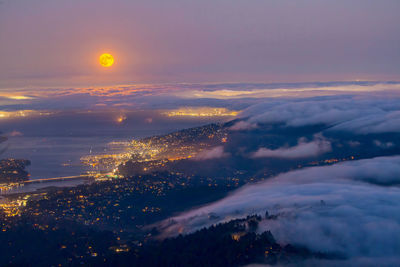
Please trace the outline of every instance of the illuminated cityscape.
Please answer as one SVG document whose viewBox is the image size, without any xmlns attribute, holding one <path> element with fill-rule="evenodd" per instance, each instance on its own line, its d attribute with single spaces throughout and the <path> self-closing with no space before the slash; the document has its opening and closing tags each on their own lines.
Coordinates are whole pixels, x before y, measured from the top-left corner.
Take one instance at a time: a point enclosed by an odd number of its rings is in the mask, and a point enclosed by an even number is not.
<svg viewBox="0 0 400 267">
<path fill-rule="evenodd" d="M 400 0 L 295 1 L 291 0 L 263 1 L 98 0 L 94 1 L 0 0 L 0 214 L 0 267 L 224 267 L 365 266 L 400 267 Z"/>
<path fill-rule="evenodd" d="M 182 108 L 181 108 L 164 112 L 163 114 L 170 117 L 186 117 L 184 116 L 193 117 L 204 117 L 223 116 L 234 117 L 238 115 L 239 113 L 238 111 L 234 111 L 224 108 L 199 107 L 184 107 Z"/>
<path fill-rule="evenodd" d="M 172 161 L 188 159 L 195 157 L 201 151 L 219 143 L 223 143 L 227 141 L 228 132 L 220 125 L 214 124 L 209 126 L 185 130 L 163 136 L 158 136 L 137 140 L 132 140 L 128 142 L 113 142 L 109 143 L 109 147 L 118 147 L 122 152 L 114 154 L 110 154 L 88 155 L 81 158 L 82 163 L 91 167 L 97 173 L 107 173 L 118 174 L 118 167 L 125 164 L 128 160 L 138 163 L 142 166 L 142 171 L 149 172 L 155 168 L 165 167 L 165 164 Z M 192 138 L 196 138 L 196 143 L 191 142 Z"/>
<path fill-rule="evenodd" d="M 47 192 L 48 190 L 18 195 L 17 197 L 4 197 L 0 205 L 7 216 L 17 216 L 22 210 L 25 214 L 30 209 L 29 213 L 39 217 L 49 213 L 58 216 L 58 220 L 66 216 L 85 224 L 104 224 L 106 216 L 110 224 L 120 221 L 120 213 L 127 209 L 133 212 L 158 214 L 164 212 L 162 207 L 147 205 L 137 207 L 129 205 L 123 209 L 119 209 L 111 216 L 106 214 L 110 206 L 118 208 L 127 196 L 144 195 L 161 197 L 181 188 L 190 188 L 202 185 L 209 188 L 216 188 L 220 187 L 222 191 L 235 189 L 244 183 L 251 183 L 259 181 L 274 174 L 274 167 L 270 166 L 270 171 L 266 173 L 253 174 L 235 169 L 231 172 L 226 172 L 223 179 L 219 178 L 196 176 L 197 171 L 193 170 L 191 166 L 198 163 L 196 157 L 201 152 L 219 145 L 229 145 L 230 134 L 234 134 L 223 124 L 211 124 L 201 127 L 187 129 L 169 134 L 128 141 L 115 141 L 108 144 L 110 151 L 121 151 L 117 153 L 89 155 L 82 157 L 81 162 L 92 170 L 79 176 L 49 178 L 32 180 L 22 179 L 18 182 L 14 179 L 8 182 L 3 182 L 0 186 L 2 192 L 7 193 L 16 188 L 25 186 L 31 183 L 42 183 L 78 179 L 87 181 L 85 187 L 80 187 Z M 8 177 L 10 172 L 20 177 L 24 173 L 18 174 L 17 170 L 22 171 L 28 162 L 21 160 L 3 160 L 0 165 L 4 177 Z M 301 168 L 309 166 L 318 166 L 356 159 L 351 155 L 343 158 L 330 158 L 317 161 L 305 161 L 292 167 Z M 58 203 L 52 209 L 61 209 L 59 214 L 53 210 L 33 205 L 25 206 L 28 200 L 40 201 L 44 199 L 49 203 Z M 106 201 L 103 206 L 99 206 L 103 201 L 106 192 L 113 195 L 112 201 Z M 101 194 L 96 190 L 101 187 Z M 189 172 L 184 166 L 188 164 Z M 89 214 L 85 214 L 87 210 L 91 210 Z M 96 207 L 95 212 L 91 207 Z"/>
<path fill-rule="evenodd" d="M 52 114 L 52 112 L 43 111 L 27 110 L 19 110 L 17 111 L 0 111 L 0 119 L 8 119 L 29 117 L 42 116 L 48 116 Z"/>
</svg>

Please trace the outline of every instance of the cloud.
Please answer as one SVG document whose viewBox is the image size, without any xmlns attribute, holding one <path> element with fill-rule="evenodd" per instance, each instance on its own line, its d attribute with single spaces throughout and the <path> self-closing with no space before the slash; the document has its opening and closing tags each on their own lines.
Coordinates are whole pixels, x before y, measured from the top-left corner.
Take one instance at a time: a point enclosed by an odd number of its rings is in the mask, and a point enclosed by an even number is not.
<svg viewBox="0 0 400 267">
<path fill-rule="evenodd" d="M 387 90 L 396 90 L 400 89 L 400 84 L 396 83 L 363 82 L 348 82 L 338 83 L 332 82 L 330 83 L 308 83 L 264 84 L 221 84 L 222 86 L 212 88 L 208 87 L 204 89 L 196 88 L 179 93 L 180 96 L 188 98 L 232 99 L 255 98 L 261 99 L 269 98 L 292 97 L 301 97 L 324 96 L 343 94 L 355 94 L 373 92 L 379 92 Z"/>
<path fill-rule="evenodd" d="M 253 124 L 246 121 L 239 121 L 229 128 L 229 130 L 233 131 L 248 130 L 257 128 L 257 124 Z"/>
<path fill-rule="evenodd" d="M 374 145 L 381 148 L 386 149 L 390 148 L 395 146 L 394 143 L 390 142 L 382 142 L 378 140 L 374 140 Z"/>
<path fill-rule="evenodd" d="M 351 147 L 356 147 L 361 145 L 362 144 L 358 141 L 351 141 L 353 140 L 347 142 L 347 144 Z"/>
<path fill-rule="evenodd" d="M 399 110 L 391 111 L 380 110 L 374 114 L 364 115 L 360 115 L 360 117 L 341 123 L 331 129 L 333 130 L 340 130 L 366 134 L 369 133 L 397 132 L 400 132 L 400 110 L 397 106 Z M 398 101 L 400 100 L 396 99 Z"/>
<path fill-rule="evenodd" d="M 338 99 L 337 94 L 344 95 L 342 99 L 352 100 L 354 95 L 367 96 L 371 94 L 382 95 L 399 96 L 400 83 L 379 82 L 329 82 L 327 83 L 279 83 L 275 84 L 257 83 L 196 83 L 156 84 L 131 84 L 111 86 L 99 86 L 83 88 L 46 88 L 7 89 L 3 89 L 0 93 L 0 100 L 1 104 L 11 110 L 18 109 L 47 110 L 116 108 L 139 109 L 173 109 L 182 106 L 190 106 L 197 107 L 202 106 L 223 108 L 239 110 L 253 106 L 249 111 L 258 109 L 254 104 L 260 104 L 258 113 L 254 113 L 249 115 L 262 115 L 272 107 L 287 104 L 292 107 L 294 102 L 307 104 L 307 99 L 298 100 L 299 97 L 303 98 L 307 97 L 311 105 L 309 112 L 305 115 L 315 117 L 325 111 L 321 98 L 319 108 L 311 109 L 318 99 L 312 97 L 323 96 L 330 100 Z M 277 120 L 281 120 L 285 112 L 278 112 Z M 298 113 L 296 117 L 301 116 L 302 109 L 297 109 Z M 365 105 L 365 110 L 370 109 L 373 105 Z M 352 118 L 356 118 L 359 113 L 353 114 Z M 283 111 L 291 111 L 282 106 Z M 342 103 L 338 103 L 339 109 Z M 313 114 L 313 110 L 319 111 Z"/>
<path fill-rule="evenodd" d="M 199 153 L 195 156 L 194 160 L 205 160 L 221 158 L 229 156 L 229 154 L 224 152 L 224 150 L 223 146 L 218 146 L 208 150 L 204 150 Z"/>
<path fill-rule="evenodd" d="M 252 124 L 259 123 L 272 124 L 282 124 L 288 127 L 297 127 L 320 124 L 325 125 L 332 131 L 345 131 L 363 134 L 373 133 L 394 132 L 400 132 L 400 97 L 394 95 L 389 98 L 382 95 L 373 95 L 365 96 L 335 96 L 314 98 L 296 99 L 281 99 L 273 101 L 269 101 L 251 106 L 241 113 L 241 117 L 245 119 L 247 123 Z"/>
<path fill-rule="evenodd" d="M 12 137 L 23 136 L 23 133 L 20 132 L 15 130 L 7 134 L 8 136 Z"/>
<path fill-rule="evenodd" d="M 285 173 L 263 182 L 243 187 L 224 199 L 165 221 L 165 234 L 176 234 L 179 229 L 184 232 L 190 232 L 209 225 L 256 213 L 264 215 L 267 209 L 270 214 L 277 215 L 276 219 L 264 219 L 260 225 L 260 231 L 271 230 L 278 242 L 304 246 L 314 251 L 340 253 L 354 263 L 361 262 L 369 262 L 374 265 L 382 265 L 387 261 L 400 263 L 400 164 L 400 156 L 394 157 L 384 157 L 348 162 L 329 166 L 309 168 Z M 210 217 L 211 213 L 215 215 Z"/>
<path fill-rule="evenodd" d="M 261 148 L 256 151 L 253 155 L 254 158 L 270 157 L 271 158 L 285 158 L 289 159 L 310 157 L 317 156 L 327 152 L 330 152 L 332 148 L 330 142 L 321 136 L 315 136 L 313 141 L 308 142 L 303 138 L 299 139 L 298 144 L 292 147 L 286 147 L 273 150 L 266 148 Z"/>
</svg>

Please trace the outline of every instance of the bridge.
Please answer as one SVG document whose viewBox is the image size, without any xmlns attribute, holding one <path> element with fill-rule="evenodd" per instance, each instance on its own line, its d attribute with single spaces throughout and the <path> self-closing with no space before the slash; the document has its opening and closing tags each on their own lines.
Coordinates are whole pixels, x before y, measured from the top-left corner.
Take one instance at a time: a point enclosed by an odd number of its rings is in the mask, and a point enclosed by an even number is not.
<svg viewBox="0 0 400 267">
<path fill-rule="evenodd" d="M 87 175 L 80 175 L 78 176 L 68 176 L 62 177 L 48 178 L 36 179 L 24 181 L 23 184 L 44 183 L 47 182 L 53 182 L 69 180 L 80 179 L 90 179 L 91 177 Z"/>
</svg>

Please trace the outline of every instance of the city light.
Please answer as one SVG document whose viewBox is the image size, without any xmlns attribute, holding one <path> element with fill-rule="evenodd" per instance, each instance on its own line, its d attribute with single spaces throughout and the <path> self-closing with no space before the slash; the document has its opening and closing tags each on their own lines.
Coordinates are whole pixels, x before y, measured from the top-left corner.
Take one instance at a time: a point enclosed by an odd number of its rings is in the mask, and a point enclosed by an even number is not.
<svg viewBox="0 0 400 267">
<path fill-rule="evenodd" d="M 237 111 L 233 111 L 225 108 L 207 107 L 185 107 L 168 111 L 161 113 L 169 117 L 181 117 L 185 116 L 190 117 L 226 117 L 226 116 L 230 117 L 234 117 L 238 115 L 240 113 Z"/>
<path fill-rule="evenodd" d="M 41 111 L 29 110 L 20 110 L 16 111 L 0 111 L 0 119 L 4 119 L 21 118 L 27 117 L 42 116 L 47 116 L 52 114 L 52 112 Z"/>
</svg>

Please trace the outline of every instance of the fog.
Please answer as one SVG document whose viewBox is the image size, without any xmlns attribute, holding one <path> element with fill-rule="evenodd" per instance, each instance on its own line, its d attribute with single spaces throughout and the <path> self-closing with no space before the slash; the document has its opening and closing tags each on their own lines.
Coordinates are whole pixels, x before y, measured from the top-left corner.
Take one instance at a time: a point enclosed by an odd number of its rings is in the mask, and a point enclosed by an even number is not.
<svg viewBox="0 0 400 267">
<path fill-rule="evenodd" d="M 391 262 L 400 262 L 400 156 L 384 157 L 342 163 L 330 166 L 309 168 L 282 174 L 263 182 L 243 187 L 222 200 L 216 202 L 180 215 L 164 222 L 164 233 L 168 235 L 174 235 L 180 232 L 188 233 L 215 223 L 222 222 L 256 213 L 263 216 L 267 210 L 270 215 L 276 215 L 277 219 L 264 219 L 260 224 L 258 231 L 271 230 L 278 242 L 283 244 L 287 243 L 304 246 L 314 251 L 340 254 L 355 263 L 361 261 L 383 264 Z"/>
</svg>

